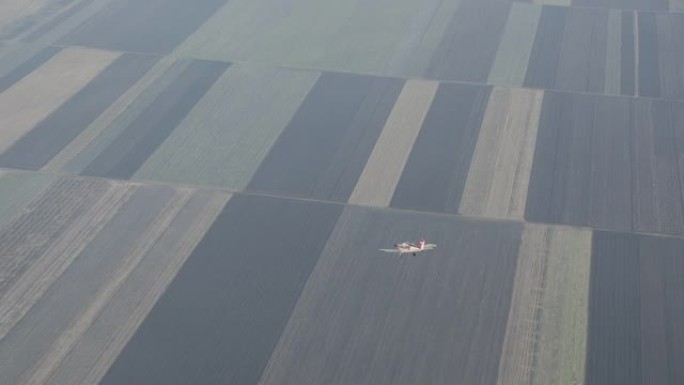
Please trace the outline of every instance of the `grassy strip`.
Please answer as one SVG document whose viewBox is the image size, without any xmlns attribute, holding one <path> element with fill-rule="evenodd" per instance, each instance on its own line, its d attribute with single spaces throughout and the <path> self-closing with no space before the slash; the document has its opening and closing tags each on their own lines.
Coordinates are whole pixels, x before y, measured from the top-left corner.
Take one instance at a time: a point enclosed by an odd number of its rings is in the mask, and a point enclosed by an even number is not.
<svg viewBox="0 0 684 385">
<path fill-rule="evenodd" d="M 548 257 L 541 305 L 542 309 L 539 325 L 539 341 L 537 349 L 537 359 L 532 383 L 536 385 L 577 384 L 584 382 L 588 315 L 588 304 L 591 249 L 591 239 L 592 235 L 590 231 L 571 228 L 550 228 L 548 238 Z"/>
<path fill-rule="evenodd" d="M 528 63 L 532 49 L 542 8 L 538 5 L 521 3 L 513 3 L 496 56 L 488 77 L 488 83 L 500 85 L 511 85 L 522 86 L 524 81 Z"/>
<path fill-rule="evenodd" d="M 228 69 L 171 135 L 143 165 L 135 174 L 133 178 L 218 186 L 239 189 L 244 188 L 279 135 L 317 79 L 319 73 L 240 65 L 236 65 Z"/>
</svg>

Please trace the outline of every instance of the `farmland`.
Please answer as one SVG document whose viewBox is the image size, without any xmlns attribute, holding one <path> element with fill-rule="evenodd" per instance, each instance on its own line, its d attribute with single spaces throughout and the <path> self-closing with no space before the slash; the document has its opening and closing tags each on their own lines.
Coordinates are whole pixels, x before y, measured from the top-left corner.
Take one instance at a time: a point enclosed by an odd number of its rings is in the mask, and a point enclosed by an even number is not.
<svg viewBox="0 0 684 385">
<path fill-rule="evenodd" d="M 120 0 L 13 0 L 0 3 L 0 384 L 22 385 L 83 384 L 274 384 L 681 385 L 684 381 L 684 71 L 684 0 L 353 0 L 340 2 L 313 0 Z M 437 245 L 433 251 L 398 254 L 378 250 L 421 239 Z"/>
<path fill-rule="evenodd" d="M 536 221 L 581 225 L 613 230 L 681 234 L 684 230 L 681 193 L 681 156 L 682 116 L 680 103 L 659 100 L 619 98 L 547 92 L 544 97 L 531 176 L 525 218 Z"/>
<path fill-rule="evenodd" d="M 684 310 L 681 305 L 684 292 L 681 275 L 684 270 L 684 245 L 680 239 L 665 239 L 656 237 L 598 232 L 594 234 L 592 268 L 587 368 L 587 384 L 639 384 L 643 383 L 676 384 L 684 380 L 684 371 L 679 363 L 684 359 L 682 324 L 684 320 Z"/>
<path fill-rule="evenodd" d="M 684 99 L 681 77 L 682 66 L 680 33 L 684 20 L 679 14 L 608 10 L 610 4 L 594 7 L 568 7 L 568 2 L 549 1 L 538 4 L 498 1 L 419 2 L 407 0 L 392 3 L 391 11 L 382 6 L 368 7 L 356 1 L 333 7 L 302 0 L 291 7 L 281 7 L 270 1 L 253 2 L 242 0 L 230 2 L 178 47 L 174 55 L 197 57 L 210 60 L 244 61 L 380 75 L 483 83 L 608 94 L 636 95 Z M 621 68 L 626 72 L 619 88 L 613 83 Z M 369 21 L 381 12 L 391 12 L 378 23 Z M 363 32 L 375 38 L 358 43 Z M 625 9 L 643 9 L 637 5 Z M 667 69 L 660 77 L 660 68 Z M 645 39 L 649 44 L 637 44 Z M 475 42 L 470 36 L 479 36 Z M 412 15 L 409 22 L 401 23 Z"/>
<path fill-rule="evenodd" d="M 271 148 L 317 79 L 319 73 L 263 67 L 254 67 L 237 64 L 230 67 L 218 80 L 169 137 L 134 174 L 135 179 L 148 179 L 170 182 L 203 184 L 243 190 L 268 152 Z M 272 113 L 262 114 L 262 105 L 268 105 Z M 226 125 L 232 129 L 225 130 Z"/>
<path fill-rule="evenodd" d="M 497 217 L 523 218 L 526 199 L 543 96 L 542 92 L 526 90 L 495 88 L 490 96 L 476 144 L 459 208 L 459 212 L 470 215 Z"/>
<path fill-rule="evenodd" d="M 18 383 L 35 384 L 50 383 L 50 378 L 66 378 L 68 383 L 92 383 L 112 361 L 198 241 L 229 196 L 219 193 L 195 192 L 191 190 L 67 178 L 56 179 L 24 207 L 23 212 L 4 226 L 1 233 L 3 249 L 3 273 L 0 290 L 2 308 L 0 354 L 2 358 L 2 383 Z M 31 183 L 38 190 L 43 183 L 40 177 Z M 17 183 L 4 175 L 5 183 Z M 83 366 L 84 356 L 92 365 Z"/>
<path fill-rule="evenodd" d="M 494 384 L 509 306 L 518 246 L 522 230 L 521 224 L 472 221 L 449 217 L 355 209 L 346 209 L 342 214 L 295 308 L 260 382 L 264 384 L 295 384 L 306 382 L 335 384 L 358 383 L 383 383 L 402 384 L 425 383 L 471 383 Z M 397 264 L 394 257 L 369 251 L 417 232 L 429 233 L 440 246 L 429 259 L 407 256 L 404 263 Z M 349 244 L 361 246 L 357 248 L 344 247 Z"/>
<path fill-rule="evenodd" d="M 407 81 L 398 97 L 394 107 L 388 118 L 359 179 L 350 197 L 349 202 L 357 204 L 379 206 L 388 206 L 414 143 L 437 90 L 437 83 L 429 82 Z"/>
<path fill-rule="evenodd" d="M 394 192 L 390 206 L 439 212 L 457 212 L 468 171 L 479 133 L 487 102 L 491 91 L 491 87 L 455 84 L 441 84 L 437 91 L 412 149 L 401 177 Z"/>
<path fill-rule="evenodd" d="M 0 6 L 0 26 L 4 27 L 3 29 L 11 30 L 12 29 L 21 29 L 25 24 L 30 23 L 30 19 L 38 13 L 46 6 L 49 1 L 47 0 L 40 0 L 27 3 L 19 0 L 4 1 Z M 6 34 L 9 32 L 3 32 Z"/>
<path fill-rule="evenodd" d="M 277 339 L 340 213 L 341 206 L 337 205 L 291 201 L 269 198 L 238 196 L 232 199 L 218 217 L 200 243 L 103 380 L 101 384 L 119 384 L 130 380 L 172 384 L 233 382 L 240 383 L 252 383 L 256 382 Z M 157 346 L 167 351 L 169 355 L 151 355 L 147 353 L 148 346 Z M 192 369 L 198 366 L 207 368 L 200 372 Z M 226 248 L 232 248 L 233 252 L 226 254 Z"/>
<path fill-rule="evenodd" d="M 2 121 L 0 124 L 4 127 L 13 127 L 2 131 L 0 151 L 4 152 L 30 129 L 52 112 L 66 99 L 70 98 L 99 72 L 116 58 L 117 54 L 100 51 L 86 52 L 76 49 L 64 51 L 54 57 L 37 71 L 33 72 L 2 94 L 2 100 L 0 100 Z M 76 61 L 81 61 L 86 65 L 78 65 Z"/>
<path fill-rule="evenodd" d="M 246 191 L 263 191 L 280 193 L 284 195 L 301 196 L 332 201 L 346 201 L 351 193 L 378 136 L 403 85 L 403 80 L 343 74 L 323 74 L 311 90 L 272 148 L 247 186 Z"/>
<path fill-rule="evenodd" d="M 511 306 L 497 384 L 562 384 L 580 382 L 584 378 L 585 350 L 586 343 L 589 281 L 591 246 L 591 232 L 561 227 L 552 227 L 536 225 L 526 225 L 521 241 Z"/>
<path fill-rule="evenodd" d="M 171 50 L 190 33 L 207 19 L 210 15 L 224 4 L 226 0 L 206 0 L 196 4 L 190 4 L 180 0 L 154 0 L 143 2 L 132 0 L 126 0 L 119 2 L 109 2 L 103 9 L 61 40 L 62 44 L 94 47 L 116 51 L 159 53 L 167 53 Z M 172 23 L 182 17 L 183 23 Z M 158 14 L 161 9 L 164 14 Z M 118 31 L 115 35 L 111 31 Z"/>
<path fill-rule="evenodd" d="M 13 144 L 11 148 L 4 151 L 0 161 L 0 165 L 11 167 L 27 169 L 37 169 L 41 167 L 71 141 L 107 107 L 151 67 L 157 59 L 146 56 L 124 54 L 100 72 L 96 78 L 91 81 L 69 100 L 38 123 L 34 121 L 35 127 L 28 133 L 24 135 Z M 35 156 L 33 152 L 38 152 L 42 156 Z M 74 116 L 78 117 L 79 121 L 74 120 Z M 32 89 L 32 86 L 24 86 Z"/>
</svg>

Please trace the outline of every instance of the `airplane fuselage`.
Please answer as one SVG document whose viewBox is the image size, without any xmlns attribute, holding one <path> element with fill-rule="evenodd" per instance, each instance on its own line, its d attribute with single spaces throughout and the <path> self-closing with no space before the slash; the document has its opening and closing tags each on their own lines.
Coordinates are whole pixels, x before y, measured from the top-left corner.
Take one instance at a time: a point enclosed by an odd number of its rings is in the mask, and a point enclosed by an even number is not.
<svg viewBox="0 0 684 385">
<path fill-rule="evenodd" d="M 381 251 L 399 253 L 400 256 L 405 253 L 409 253 L 415 255 L 420 252 L 427 250 L 432 250 L 437 246 L 434 244 L 426 244 L 424 240 L 422 240 L 417 243 L 413 243 L 405 242 L 394 244 L 394 249 L 380 249 Z"/>
<path fill-rule="evenodd" d="M 437 245 L 431 244 L 427 244 L 423 240 L 416 244 L 405 242 L 394 245 L 397 250 L 401 253 L 411 253 L 414 255 L 417 253 L 427 250 L 431 250 Z"/>
<path fill-rule="evenodd" d="M 396 244 L 395 247 L 400 251 L 403 253 L 416 252 L 420 252 L 424 250 L 424 249 L 417 245 L 407 243 L 403 243 L 401 244 Z"/>
</svg>

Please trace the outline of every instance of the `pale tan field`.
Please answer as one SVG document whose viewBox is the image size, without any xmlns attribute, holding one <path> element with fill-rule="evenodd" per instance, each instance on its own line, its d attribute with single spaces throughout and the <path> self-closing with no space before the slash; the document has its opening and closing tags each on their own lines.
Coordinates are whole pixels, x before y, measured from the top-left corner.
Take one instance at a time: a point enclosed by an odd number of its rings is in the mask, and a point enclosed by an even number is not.
<svg viewBox="0 0 684 385">
<path fill-rule="evenodd" d="M 367 205 L 384 207 L 388 206 L 407 160 L 413 145 L 436 92 L 438 83 L 426 81 L 408 80 L 395 105 L 372 152 L 363 172 L 349 200 L 353 204 Z"/>
<path fill-rule="evenodd" d="M 62 171 L 66 164 L 82 151 L 99 135 L 110 125 L 146 91 L 152 84 L 157 79 L 169 69 L 174 60 L 167 58 L 163 58 L 158 63 L 111 105 L 77 137 L 65 147 L 49 162 L 42 169 L 43 171 L 54 172 L 58 172 Z"/>
<path fill-rule="evenodd" d="M 523 219 L 532 164 L 543 95 L 544 91 L 502 88 L 496 87 L 491 93 L 470 168 L 459 211 L 464 214 L 491 217 Z"/>
<path fill-rule="evenodd" d="M 91 207 L 89 211 L 76 220 L 64 234 L 26 271 L 21 280 L 0 298 L 0 340 L 18 322 L 39 299 L 49 287 L 64 271 L 84 247 L 111 218 L 125 201 L 129 198 L 133 191 L 133 186 L 117 186 L 112 184 L 107 187 L 107 191 L 98 201 L 96 207 Z"/>
<path fill-rule="evenodd" d="M 0 29 L 4 24 L 32 15 L 38 11 L 52 0 L 4 0 L 0 2 Z"/>
<path fill-rule="evenodd" d="M 119 283 L 118 291 L 112 294 L 108 301 L 94 319 L 89 319 L 89 329 L 81 331 L 80 340 L 74 340 L 67 354 L 62 356 L 58 365 L 53 365 L 45 383 L 64 383 L 84 385 L 98 383 L 175 276 L 185 261 L 200 241 L 231 196 L 223 193 L 198 192 L 193 194 L 185 204 L 156 240 L 156 244 L 140 255 L 134 270 L 127 271 L 124 283 Z M 105 334 L 98 332 L 98 326 L 103 324 L 112 325 Z M 99 352 L 83 362 L 84 352 L 93 351 Z"/>
<path fill-rule="evenodd" d="M 39 68 L 4 92 L 0 96 L 0 153 L 4 152 L 15 142 L 82 88 L 108 65 L 120 54 L 106 51 L 75 48 L 70 48 L 62 51 Z"/>
<path fill-rule="evenodd" d="M 525 229 L 519 251 L 518 263 L 505 339 L 499 369 L 498 385 L 555 385 L 583 383 L 585 371 L 585 356 L 588 320 L 589 275 L 592 231 L 570 228 L 527 224 Z"/>
<path fill-rule="evenodd" d="M 0 353 L 3 357 L 1 382 L 28 384 L 50 384 L 54 383 L 87 384 L 97 383 L 109 367 L 211 225 L 231 196 L 227 193 L 109 181 L 98 179 L 63 177 L 54 181 L 1 228 L 0 261 Z M 5 183 L 21 181 L 4 177 Z M 32 357 L 28 360 L 14 361 L 20 357 Z M 49 312 L 49 317 L 40 316 L 41 312 Z"/>
</svg>

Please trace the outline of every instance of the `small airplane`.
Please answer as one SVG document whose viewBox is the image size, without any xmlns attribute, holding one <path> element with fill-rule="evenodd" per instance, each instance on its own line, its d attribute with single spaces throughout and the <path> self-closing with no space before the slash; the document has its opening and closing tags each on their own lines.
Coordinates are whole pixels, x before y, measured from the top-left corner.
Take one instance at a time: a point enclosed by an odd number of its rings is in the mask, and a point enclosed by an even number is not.
<svg viewBox="0 0 684 385">
<path fill-rule="evenodd" d="M 411 253 L 414 257 L 418 253 L 423 251 L 430 250 L 436 248 L 437 244 L 427 244 L 424 240 L 420 240 L 417 244 L 415 243 L 404 242 L 400 243 L 394 245 L 394 248 L 390 249 L 380 249 L 380 251 L 391 253 L 399 253 L 400 258 L 405 253 Z"/>
</svg>

